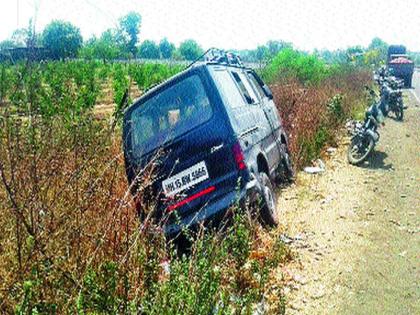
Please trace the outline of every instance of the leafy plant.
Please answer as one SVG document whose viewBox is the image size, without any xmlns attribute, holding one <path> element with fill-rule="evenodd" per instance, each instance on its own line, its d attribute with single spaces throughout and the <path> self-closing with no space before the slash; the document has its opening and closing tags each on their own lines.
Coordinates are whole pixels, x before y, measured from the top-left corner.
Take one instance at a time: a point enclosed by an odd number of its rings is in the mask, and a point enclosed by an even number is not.
<svg viewBox="0 0 420 315">
<path fill-rule="evenodd" d="M 329 73 L 329 70 L 326 64 L 316 56 L 296 51 L 291 48 L 285 48 L 278 53 L 262 72 L 264 78 L 270 82 L 283 78 L 296 78 L 303 84 L 319 84 L 322 80 L 326 79 Z"/>
</svg>

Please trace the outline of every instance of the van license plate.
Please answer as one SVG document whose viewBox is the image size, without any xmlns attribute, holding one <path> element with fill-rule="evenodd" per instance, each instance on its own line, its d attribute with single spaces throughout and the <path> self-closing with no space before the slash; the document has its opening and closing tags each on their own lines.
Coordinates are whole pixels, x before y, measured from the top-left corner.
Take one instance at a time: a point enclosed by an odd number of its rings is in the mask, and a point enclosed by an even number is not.
<svg viewBox="0 0 420 315">
<path fill-rule="evenodd" d="M 184 190 L 201 182 L 209 178 L 209 177 L 206 165 L 204 161 L 198 163 L 171 177 L 167 179 L 162 182 L 163 190 L 166 196 L 173 196 Z"/>
</svg>

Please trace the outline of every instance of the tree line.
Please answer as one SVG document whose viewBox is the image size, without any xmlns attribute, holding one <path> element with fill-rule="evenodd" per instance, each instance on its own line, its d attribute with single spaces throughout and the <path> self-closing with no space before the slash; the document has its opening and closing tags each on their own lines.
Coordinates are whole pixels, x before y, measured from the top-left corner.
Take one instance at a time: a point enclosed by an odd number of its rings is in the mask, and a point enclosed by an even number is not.
<svg viewBox="0 0 420 315">
<path fill-rule="evenodd" d="M 176 59 L 193 60 L 200 56 L 203 52 L 202 48 L 194 39 L 188 39 L 184 41 L 177 47 L 166 38 L 164 38 L 158 43 L 151 40 L 145 40 L 140 43 L 140 32 L 142 19 L 140 14 L 136 12 L 131 12 L 119 19 L 116 27 L 107 29 L 99 36 L 94 36 L 84 41 L 79 28 L 71 23 L 60 20 L 55 20 L 48 24 L 41 33 L 35 34 L 31 21 L 28 28 L 23 28 L 15 30 L 10 38 L 0 42 L 0 51 L 9 51 L 16 48 L 39 47 L 46 49 L 49 58 L 56 59 L 74 58 L 79 57 L 89 59 L 100 59 L 104 60 L 140 58 L 153 59 Z"/>
<path fill-rule="evenodd" d="M 195 60 L 203 54 L 204 50 L 194 39 L 183 40 L 178 47 L 165 37 L 158 42 L 148 39 L 141 41 L 140 36 L 142 21 L 141 15 L 136 12 L 130 12 L 119 19 L 117 25 L 104 31 L 100 36 L 94 36 L 84 41 L 78 27 L 68 22 L 60 20 L 55 20 L 48 24 L 42 32 L 36 34 L 30 21 L 29 27 L 15 30 L 9 39 L 0 42 L 0 52 L 11 51 L 15 48 L 36 47 L 41 47 L 45 50 L 47 58 L 56 59 L 75 58 L 107 60 L 140 58 L 151 59 Z M 388 44 L 379 38 L 374 38 L 368 47 L 354 46 L 346 49 L 330 50 L 315 50 L 314 54 L 329 63 L 346 63 L 350 62 L 358 64 L 379 66 L 386 58 Z M 293 47 L 292 43 L 279 40 L 270 40 L 264 45 L 260 45 L 254 49 L 238 50 L 233 49 L 234 52 L 238 53 L 244 62 L 268 63 L 283 49 Z M 420 62 L 418 55 L 413 55 L 415 60 Z"/>
</svg>

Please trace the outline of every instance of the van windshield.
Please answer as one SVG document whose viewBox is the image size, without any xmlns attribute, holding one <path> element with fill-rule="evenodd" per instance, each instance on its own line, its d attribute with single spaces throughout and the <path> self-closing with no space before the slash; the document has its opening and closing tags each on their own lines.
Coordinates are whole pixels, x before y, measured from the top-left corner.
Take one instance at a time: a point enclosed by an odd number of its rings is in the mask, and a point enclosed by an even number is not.
<svg viewBox="0 0 420 315">
<path fill-rule="evenodd" d="M 204 87 L 198 75 L 192 75 L 173 85 L 165 89 L 143 103 L 139 105 L 137 109 L 133 110 L 130 119 L 132 148 L 134 155 L 138 157 L 175 138 L 205 122 L 212 116 L 212 109 Z"/>
</svg>

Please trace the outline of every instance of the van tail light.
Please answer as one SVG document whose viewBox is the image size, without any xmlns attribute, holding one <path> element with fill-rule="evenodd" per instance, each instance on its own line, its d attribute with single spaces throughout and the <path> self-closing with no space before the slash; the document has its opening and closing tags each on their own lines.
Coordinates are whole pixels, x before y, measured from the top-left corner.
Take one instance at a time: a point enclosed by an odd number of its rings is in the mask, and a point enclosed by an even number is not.
<svg viewBox="0 0 420 315">
<path fill-rule="evenodd" d="M 246 167 L 244 155 L 241 147 L 239 143 L 240 142 L 238 142 L 234 144 L 232 148 L 233 155 L 237 166 L 239 170 L 243 170 L 247 168 Z"/>
<path fill-rule="evenodd" d="M 196 199 L 212 192 L 217 188 L 215 186 L 211 186 L 194 194 L 174 204 L 169 206 L 167 209 L 168 212 L 170 212 L 192 201 Z"/>
</svg>

